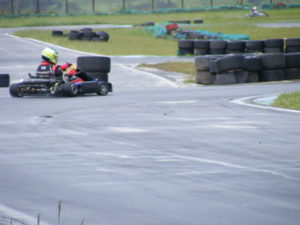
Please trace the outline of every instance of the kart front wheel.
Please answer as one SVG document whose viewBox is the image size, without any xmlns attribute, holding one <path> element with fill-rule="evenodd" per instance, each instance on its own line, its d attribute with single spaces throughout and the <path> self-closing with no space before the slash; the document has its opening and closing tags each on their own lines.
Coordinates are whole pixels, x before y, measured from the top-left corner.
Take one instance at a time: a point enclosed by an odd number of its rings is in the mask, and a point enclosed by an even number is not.
<svg viewBox="0 0 300 225">
<path fill-rule="evenodd" d="M 99 95 L 104 96 L 108 94 L 109 90 L 108 85 L 104 84 L 100 84 L 99 89 L 97 93 Z"/>
<path fill-rule="evenodd" d="M 9 91 L 11 96 L 14 97 L 23 97 L 23 93 L 22 95 L 20 88 L 20 84 L 18 83 L 14 83 L 10 85 Z"/>
<path fill-rule="evenodd" d="M 77 95 L 78 93 L 78 87 L 73 83 L 66 83 L 63 88 L 63 95 L 69 97 L 73 97 Z"/>
</svg>

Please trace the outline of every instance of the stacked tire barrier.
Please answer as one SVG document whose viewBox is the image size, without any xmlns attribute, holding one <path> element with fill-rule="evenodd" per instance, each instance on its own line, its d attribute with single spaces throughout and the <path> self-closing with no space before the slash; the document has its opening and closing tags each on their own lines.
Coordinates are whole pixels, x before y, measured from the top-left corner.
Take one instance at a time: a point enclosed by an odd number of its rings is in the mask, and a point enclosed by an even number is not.
<svg viewBox="0 0 300 225">
<path fill-rule="evenodd" d="M 256 40 L 239 40 L 235 41 L 215 40 L 214 39 L 208 40 L 178 40 L 178 48 L 177 55 L 181 56 L 188 55 L 221 55 L 226 54 L 249 53 L 293 53 L 300 52 L 300 38 L 291 38 L 287 39 L 278 39 Z"/>
<path fill-rule="evenodd" d="M 85 73 L 89 79 L 93 80 L 96 79 L 99 81 L 103 81 L 108 82 L 108 73 L 110 72 L 111 66 L 111 60 L 109 57 L 101 56 L 81 56 L 77 58 L 77 67 L 78 67 L 80 71 Z"/>
<path fill-rule="evenodd" d="M 68 39 L 71 40 L 76 40 L 95 41 L 105 41 L 105 42 L 109 40 L 109 34 L 103 31 L 94 32 L 91 28 L 83 28 L 78 31 L 79 30 L 71 30 L 67 35 Z M 52 36 L 55 37 L 59 37 L 64 36 L 64 35 L 63 31 L 55 30 L 52 31 Z"/>
<path fill-rule="evenodd" d="M 8 87 L 10 83 L 10 75 L 8 74 L 0 74 L 0 87 Z"/>
<path fill-rule="evenodd" d="M 262 82 L 288 80 L 300 79 L 300 53 L 268 53 L 264 54 L 253 55 L 239 54 L 234 54 L 222 56 L 212 56 L 208 55 L 204 56 L 196 56 L 195 61 L 196 76 L 195 79 L 196 83 L 205 84 L 230 84 L 243 83 Z"/>
</svg>

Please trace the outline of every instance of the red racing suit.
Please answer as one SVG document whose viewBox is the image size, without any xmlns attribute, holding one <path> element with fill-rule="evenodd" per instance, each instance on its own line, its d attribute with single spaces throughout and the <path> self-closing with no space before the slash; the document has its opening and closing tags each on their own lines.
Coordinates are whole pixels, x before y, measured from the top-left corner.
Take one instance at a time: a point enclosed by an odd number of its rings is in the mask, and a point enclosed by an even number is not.
<svg viewBox="0 0 300 225">
<path fill-rule="evenodd" d="M 68 81 L 72 83 L 81 82 L 85 80 L 90 80 L 90 78 L 84 73 L 80 72 L 77 68 L 75 64 L 67 63 L 61 64 L 63 65 L 58 65 L 51 63 L 47 61 L 42 61 L 40 65 L 38 66 L 36 74 L 38 78 L 43 78 L 48 79 L 52 77 L 60 78 L 61 77 L 65 74 Z"/>
</svg>

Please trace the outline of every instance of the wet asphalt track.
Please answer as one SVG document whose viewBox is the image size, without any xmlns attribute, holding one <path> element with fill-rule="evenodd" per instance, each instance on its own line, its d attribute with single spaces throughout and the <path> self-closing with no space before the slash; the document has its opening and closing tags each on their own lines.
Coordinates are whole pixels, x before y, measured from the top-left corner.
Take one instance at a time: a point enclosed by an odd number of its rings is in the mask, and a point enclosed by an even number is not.
<svg viewBox="0 0 300 225">
<path fill-rule="evenodd" d="M 300 220 L 300 150 L 299 146 L 300 120 L 300 113 L 279 111 L 234 104 L 232 100 L 249 96 L 271 95 L 300 89 L 300 84 L 289 82 L 262 84 L 198 87 L 192 86 L 177 86 L 167 80 L 136 70 L 132 66 L 139 62 L 178 60 L 178 57 L 112 57 L 112 70 L 110 80 L 114 86 L 114 92 L 105 97 L 97 96 L 88 96 L 72 98 L 47 98 L 39 97 L 11 98 L 6 87 L 0 89 L 0 214 L 12 216 L 28 224 L 36 224 L 35 219 L 40 212 L 43 224 L 57 224 L 57 205 L 59 200 L 63 201 L 61 224 L 80 224 L 83 218 L 85 225 L 227 225 L 231 224 L 246 225 L 297 225 Z M 4 34 L 12 31 L 3 28 L 0 32 L 0 65 L 1 73 L 10 73 L 13 80 L 25 77 L 28 72 L 34 72 L 40 60 L 39 54 L 46 45 L 29 40 L 10 37 Z M 75 62 L 77 55 L 88 55 L 69 50 L 57 48 L 60 53 L 60 62 L 68 61 Z"/>
</svg>

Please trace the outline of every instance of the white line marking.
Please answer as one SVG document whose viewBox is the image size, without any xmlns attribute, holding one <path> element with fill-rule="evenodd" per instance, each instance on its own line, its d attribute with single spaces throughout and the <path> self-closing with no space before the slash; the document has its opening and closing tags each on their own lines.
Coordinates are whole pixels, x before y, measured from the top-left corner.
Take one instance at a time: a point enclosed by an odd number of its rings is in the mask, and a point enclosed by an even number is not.
<svg viewBox="0 0 300 225">
<path fill-rule="evenodd" d="M 275 176 L 279 176 L 285 179 L 299 181 L 299 180 L 292 177 L 281 174 L 276 171 L 275 171 L 264 169 L 253 168 L 235 164 L 225 162 L 221 161 L 206 159 L 193 157 L 178 155 L 172 155 L 174 158 L 190 160 L 201 162 L 205 163 L 214 164 L 226 167 L 238 169 L 242 169 L 243 170 L 256 172 L 270 174 Z"/>
<path fill-rule="evenodd" d="M 34 218 L 18 211 L 7 207 L 3 205 L 0 204 L 0 214 L 8 217 L 14 219 L 19 220 L 17 221 L 21 222 L 16 224 L 36 225 L 36 218 Z M 40 222 L 41 225 L 50 225 L 44 222 Z"/>
<path fill-rule="evenodd" d="M 251 97 L 246 97 L 233 100 L 231 102 L 239 105 L 243 105 L 253 107 L 259 108 L 272 110 L 279 111 L 287 112 L 300 113 L 300 111 L 296 110 L 280 108 L 267 106 L 259 105 L 252 103 L 248 103 L 245 101 L 249 101 L 249 100 L 261 97 L 264 97 L 262 96 L 249 96 Z"/>
<path fill-rule="evenodd" d="M 163 77 L 159 76 L 155 74 L 144 71 L 137 70 L 135 69 L 122 64 L 118 64 L 122 67 L 126 69 L 141 73 L 147 75 L 148 75 L 155 78 L 160 80 L 164 82 L 165 83 L 169 84 L 171 86 L 176 87 L 180 87 L 179 85 L 171 81 L 170 80 Z"/>
<path fill-rule="evenodd" d="M 143 129 L 142 129 L 127 127 L 109 127 L 110 130 L 118 132 L 127 133 L 143 133 L 147 131 Z"/>
<path fill-rule="evenodd" d="M 156 102 L 154 103 L 165 104 L 192 104 L 198 102 L 195 100 L 184 100 L 186 101 L 182 100 L 184 101 L 166 101 Z"/>
</svg>

